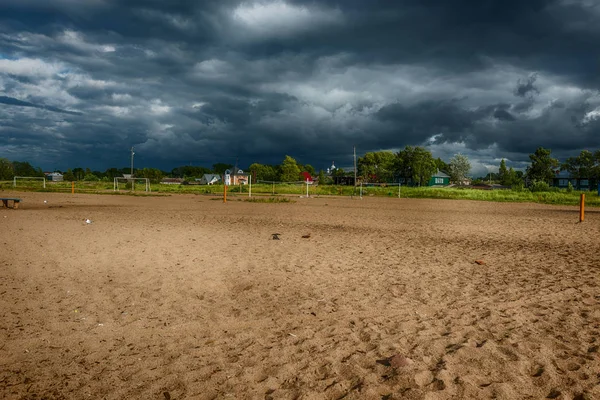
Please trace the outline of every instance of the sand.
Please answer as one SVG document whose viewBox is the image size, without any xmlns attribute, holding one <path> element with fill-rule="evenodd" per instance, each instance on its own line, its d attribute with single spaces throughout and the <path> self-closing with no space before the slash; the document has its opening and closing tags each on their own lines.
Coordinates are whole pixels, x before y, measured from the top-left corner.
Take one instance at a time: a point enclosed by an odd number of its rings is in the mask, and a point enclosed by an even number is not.
<svg viewBox="0 0 600 400">
<path fill-rule="evenodd" d="M 585 223 L 578 224 L 578 208 L 525 204 L 408 199 L 295 198 L 295 203 L 265 204 L 189 195 L 157 197 L 1 192 L 2 197 L 17 195 L 23 199 L 19 210 L 0 209 L 0 399 L 222 399 L 519 399 L 523 398 L 600 399 L 600 210 L 587 210 Z"/>
</svg>

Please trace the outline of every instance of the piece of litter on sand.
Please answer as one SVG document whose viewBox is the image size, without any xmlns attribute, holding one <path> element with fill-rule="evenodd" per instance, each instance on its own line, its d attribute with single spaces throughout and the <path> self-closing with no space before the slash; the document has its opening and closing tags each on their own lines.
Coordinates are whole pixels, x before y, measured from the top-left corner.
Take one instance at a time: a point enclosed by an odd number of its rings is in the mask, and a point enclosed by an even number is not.
<svg viewBox="0 0 600 400">
<path fill-rule="evenodd" d="M 475 260 L 474 262 L 479 265 L 485 265 L 485 261 L 483 260 Z"/>
<path fill-rule="evenodd" d="M 280 240 L 279 236 L 282 234 L 277 233 L 273 233 L 272 236 L 272 240 Z"/>
<path fill-rule="evenodd" d="M 307 239 L 311 237 L 311 234 L 305 234 L 307 235 L 302 235 L 302 239 L 303 238 Z"/>
<path fill-rule="evenodd" d="M 297 337 L 297 335 L 290 333 L 288 333 L 289 335 L 293 337 Z"/>
<path fill-rule="evenodd" d="M 46 204 L 47 204 L 47 200 L 44 200 L 43 203 Z"/>
<path fill-rule="evenodd" d="M 85 220 L 86 224 L 90 224 L 93 222 L 89 219 L 87 219 Z"/>
<path fill-rule="evenodd" d="M 399 354 L 380 360 L 376 360 L 376 363 L 387 366 L 390 366 L 394 368 L 401 368 L 409 366 L 415 362 L 411 359 L 406 357 Z"/>
</svg>

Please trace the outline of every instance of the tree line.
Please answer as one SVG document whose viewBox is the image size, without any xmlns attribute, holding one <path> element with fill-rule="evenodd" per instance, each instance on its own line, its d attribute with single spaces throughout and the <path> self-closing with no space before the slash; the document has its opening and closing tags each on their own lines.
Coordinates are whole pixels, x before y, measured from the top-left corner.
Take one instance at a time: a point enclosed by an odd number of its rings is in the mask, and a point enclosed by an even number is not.
<svg viewBox="0 0 600 400">
<path fill-rule="evenodd" d="M 232 164 L 216 163 L 210 168 L 199 166 L 182 166 L 174 168 L 170 172 L 154 168 L 142 168 L 138 169 L 134 168 L 134 176 L 142 178 L 148 178 L 152 182 L 159 182 L 165 177 L 174 177 L 188 179 L 192 179 L 197 177 L 201 177 L 205 174 L 214 173 L 221 175 L 228 169 L 234 168 Z M 63 174 L 64 181 L 111 181 L 116 177 L 121 177 L 125 174 L 131 174 L 131 167 L 117 168 L 109 168 L 104 171 L 91 170 L 90 168 L 84 168 L 78 167 L 64 171 L 57 170 L 53 171 Z M 32 166 L 29 162 L 11 161 L 5 158 L 0 158 L 0 180 L 11 180 L 14 176 L 37 177 L 43 177 L 44 173 L 41 168 Z"/>
<path fill-rule="evenodd" d="M 434 158 L 429 150 L 420 146 L 407 146 L 398 152 L 385 151 L 369 152 L 357 159 L 357 178 L 364 183 L 384 183 L 397 182 L 419 186 L 426 186 L 433 175 L 440 171 L 450 176 L 450 182 L 460 185 L 467 182 L 471 166 L 468 157 L 462 154 L 455 154 L 447 163 L 439 158 Z M 488 181 L 511 187 L 535 184 L 543 184 L 550 185 L 558 170 L 567 171 L 572 179 L 589 179 L 591 185 L 600 182 L 600 150 L 594 151 L 584 150 L 577 156 L 568 158 L 563 164 L 553 157 L 550 149 L 539 147 L 535 152 L 529 155 L 530 163 L 525 172 L 508 168 L 504 159 L 500 161 L 498 172 L 473 180 L 473 183 Z M 347 182 L 353 182 L 354 172 L 338 168 L 326 174 L 322 169 L 318 173 L 312 165 L 300 163 L 287 154 L 281 163 L 276 165 L 268 164 L 252 163 L 246 172 L 250 173 L 255 181 L 295 182 L 303 179 L 302 173 L 306 172 L 313 177 L 317 176 L 320 184 Z M 168 171 L 152 168 L 134 169 L 134 176 L 147 179 L 157 183 L 165 177 L 175 177 L 190 180 L 202 177 L 205 174 L 223 175 L 226 170 L 235 168 L 233 164 L 217 163 L 210 168 L 199 166 L 180 166 Z M 102 172 L 78 167 L 62 172 L 65 181 L 112 181 L 114 177 L 120 177 L 131 172 L 130 168 L 110 168 Z M 16 176 L 44 176 L 42 168 L 32 166 L 29 162 L 19 161 L 11 161 L 0 157 L 0 180 L 8 180 Z"/>
</svg>

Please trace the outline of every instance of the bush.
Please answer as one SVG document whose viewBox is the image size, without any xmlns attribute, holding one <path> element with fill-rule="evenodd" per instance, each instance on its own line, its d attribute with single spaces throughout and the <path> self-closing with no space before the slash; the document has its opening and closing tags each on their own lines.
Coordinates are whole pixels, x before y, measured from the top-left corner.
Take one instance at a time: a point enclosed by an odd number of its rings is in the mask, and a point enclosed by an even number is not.
<svg viewBox="0 0 600 400">
<path fill-rule="evenodd" d="M 549 192 L 551 191 L 550 187 L 547 182 L 543 181 L 536 181 L 538 180 L 534 181 L 530 187 L 530 191 L 533 192 Z"/>
<path fill-rule="evenodd" d="M 513 184 L 511 187 L 512 190 L 516 192 L 521 192 L 525 190 L 524 187 L 523 183 L 516 183 L 518 184 Z"/>
<path fill-rule="evenodd" d="M 573 192 L 574 188 L 570 181 L 569 180 L 568 185 L 566 191 L 569 193 Z"/>
<path fill-rule="evenodd" d="M 86 174 L 83 180 L 86 181 L 99 181 L 99 179 L 96 175 L 92 174 Z"/>
</svg>

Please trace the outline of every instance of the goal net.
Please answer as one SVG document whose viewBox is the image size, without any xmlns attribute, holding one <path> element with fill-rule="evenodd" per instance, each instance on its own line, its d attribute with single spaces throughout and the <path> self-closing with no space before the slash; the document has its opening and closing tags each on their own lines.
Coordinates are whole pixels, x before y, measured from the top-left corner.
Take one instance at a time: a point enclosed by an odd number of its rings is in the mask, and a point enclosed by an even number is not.
<svg viewBox="0 0 600 400">
<path fill-rule="evenodd" d="M 17 187 L 17 181 L 26 182 L 24 183 L 28 186 L 32 186 L 32 184 L 36 186 L 39 185 L 38 181 L 42 181 L 42 184 L 43 188 L 46 188 L 46 181 L 45 177 L 28 177 L 14 176 L 13 181 L 13 187 Z"/>
<path fill-rule="evenodd" d="M 148 178 L 133 178 L 115 177 L 114 180 L 113 190 L 116 191 L 124 190 L 135 191 L 137 186 L 139 190 L 143 190 L 146 192 L 151 192 L 150 181 Z"/>
<path fill-rule="evenodd" d="M 301 181 L 287 182 L 273 181 L 257 180 L 256 184 L 252 186 L 252 190 L 256 193 L 268 193 L 272 195 L 283 194 L 297 194 L 309 197 L 315 190 L 312 182 Z"/>
</svg>

